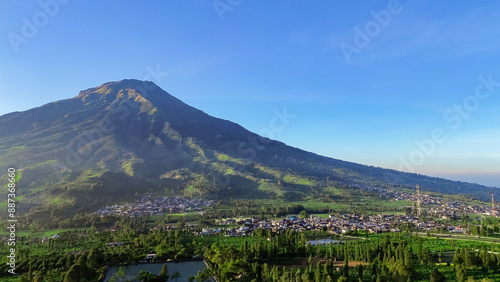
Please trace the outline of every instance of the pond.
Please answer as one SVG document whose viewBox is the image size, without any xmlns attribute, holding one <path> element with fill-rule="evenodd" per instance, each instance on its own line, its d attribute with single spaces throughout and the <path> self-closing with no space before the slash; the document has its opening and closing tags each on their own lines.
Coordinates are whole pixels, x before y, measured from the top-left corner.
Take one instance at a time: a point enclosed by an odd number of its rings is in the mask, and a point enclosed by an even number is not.
<svg viewBox="0 0 500 282">
<path fill-rule="evenodd" d="M 320 239 L 316 240 L 312 240 L 307 242 L 308 244 L 313 245 L 326 245 L 331 243 L 332 244 L 344 244 L 344 241 L 339 240 L 327 239 Z"/>
<path fill-rule="evenodd" d="M 142 270 L 148 271 L 156 275 L 158 275 L 164 263 L 140 263 L 142 264 L 137 264 L 118 266 L 113 266 L 109 267 L 106 273 L 105 281 L 110 281 L 111 277 L 118 272 L 120 267 L 122 267 L 125 273 L 125 276 L 115 281 L 126 281 L 130 278 L 130 281 L 138 281 L 133 278 Z M 199 261 L 171 262 L 166 262 L 167 266 L 170 277 L 177 271 L 182 275 L 177 280 L 173 279 L 169 279 L 169 281 L 185 282 L 189 281 L 190 275 L 195 276 L 200 271 L 204 270 L 206 266 L 203 261 L 199 260 Z"/>
</svg>

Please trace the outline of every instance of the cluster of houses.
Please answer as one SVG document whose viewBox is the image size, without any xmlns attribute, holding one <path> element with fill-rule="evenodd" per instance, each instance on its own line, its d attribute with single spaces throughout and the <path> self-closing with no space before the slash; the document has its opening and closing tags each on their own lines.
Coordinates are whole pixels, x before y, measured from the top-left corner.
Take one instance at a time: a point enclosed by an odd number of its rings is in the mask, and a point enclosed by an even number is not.
<svg viewBox="0 0 500 282">
<path fill-rule="evenodd" d="M 376 192 L 395 201 L 405 200 L 415 203 L 419 200 L 426 214 L 437 221 L 417 217 L 413 214 L 363 215 L 351 214 L 331 215 L 327 218 L 320 218 L 313 215 L 303 219 L 296 216 L 290 216 L 286 218 L 277 220 L 262 220 L 258 218 L 239 219 L 226 219 L 219 222 L 220 228 L 209 228 L 198 231 L 198 235 L 223 234 L 227 236 L 250 236 L 254 230 L 259 229 L 271 230 L 275 232 L 290 229 L 298 232 L 303 231 L 314 231 L 319 230 L 328 231 L 334 234 L 341 234 L 364 231 L 371 233 L 398 232 L 402 226 L 413 226 L 418 230 L 424 232 L 428 231 L 445 230 L 451 233 L 463 233 L 467 231 L 461 226 L 447 225 L 440 223 L 439 219 L 458 219 L 461 214 L 492 214 L 491 206 L 474 206 L 454 201 L 444 201 L 439 197 L 427 195 L 421 195 L 418 199 L 416 194 L 363 185 L 358 188 Z M 97 214 L 102 216 L 111 215 L 118 215 L 134 217 L 141 217 L 147 215 L 163 215 L 167 213 L 183 213 L 189 211 L 198 211 L 203 214 L 203 207 L 214 205 L 214 201 L 205 201 L 200 199 L 181 197 L 160 197 L 154 198 L 148 195 L 137 202 L 111 206 L 99 210 Z M 222 227 L 228 225 L 233 227 Z"/>
<path fill-rule="evenodd" d="M 161 216 L 167 213 L 182 213 L 190 211 L 202 211 L 204 207 L 214 205 L 213 201 L 206 201 L 201 199 L 182 197 L 154 197 L 147 195 L 138 201 L 131 203 L 127 203 L 123 205 L 119 205 L 107 206 L 97 211 L 96 214 L 101 216 L 116 215 L 134 217 L 142 217 L 148 215 L 159 215 Z"/>
<path fill-rule="evenodd" d="M 436 230 L 442 228 L 451 233 L 465 233 L 466 230 L 461 226 L 445 225 L 435 221 L 424 221 L 412 215 L 367 215 L 346 214 L 342 215 L 331 215 L 327 218 L 319 218 L 315 216 L 311 216 L 302 219 L 295 216 L 290 216 L 284 219 L 267 221 L 256 218 L 242 219 L 238 220 L 234 219 L 226 219 L 221 221 L 219 225 L 237 225 L 234 227 L 206 228 L 197 234 L 202 236 L 206 235 L 221 234 L 228 236 L 250 236 L 254 230 L 260 229 L 270 230 L 274 232 L 278 232 L 289 229 L 299 232 L 304 231 L 327 231 L 339 235 L 351 232 L 367 232 L 372 233 L 399 232 L 401 226 L 406 225 L 414 226 L 418 230 L 423 232 Z"/>
<path fill-rule="evenodd" d="M 492 205 L 472 205 L 461 202 L 455 201 L 448 201 L 437 207 L 430 207 L 429 212 L 436 214 L 443 214 L 443 216 L 453 216 L 467 214 L 485 215 L 498 216 L 498 212 L 496 208 L 492 211 Z"/>
<path fill-rule="evenodd" d="M 330 223 L 328 219 L 321 219 L 314 217 L 310 217 L 305 219 L 301 219 L 295 216 L 290 216 L 290 217 L 278 220 L 271 220 L 267 221 L 256 218 L 252 218 L 240 220 L 232 219 L 226 219 L 220 222 L 221 225 L 239 225 L 238 227 L 226 228 L 206 228 L 199 232 L 200 236 L 207 235 L 218 234 L 222 232 L 226 236 L 230 237 L 237 236 L 250 236 L 254 230 L 261 229 L 270 230 L 274 232 L 278 232 L 289 229 L 299 232 L 304 231 L 315 231 L 324 230 L 324 228 L 328 228 Z"/>
<path fill-rule="evenodd" d="M 471 205 L 463 202 L 455 201 L 446 201 L 441 198 L 442 197 L 423 194 L 418 197 L 415 193 L 411 193 L 389 189 L 381 188 L 374 186 L 356 184 L 355 187 L 377 193 L 394 201 L 409 201 L 415 203 L 420 200 L 420 204 L 425 207 L 427 214 L 432 214 L 444 219 L 457 217 L 464 214 L 487 215 L 498 216 L 499 214 L 496 208 L 492 211 L 492 205 Z"/>
<path fill-rule="evenodd" d="M 414 202 L 418 202 L 418 196 L 414 193 L 410 193 L 399 191 L 394 191 L 393 194 L 394 200 L 398 201 L 403 200 Z M 432 196 L 427 194 L 423 194 L 421 195 L 420 196 L 420 201 L 422 205 L 437 205 L 441 204 L 442 200 L 441 198 L 434 196 Z"/>
<path fill-rule="evenodd" d="M 389 189 L 382 188 L 374 186 L 368 185 L 353 184 L 353 186 L 364 190 L 377 193 L 394 201 L 406 201 L 417 202 L 418 199 L 416 193 L 411 193 Z M 421 194 L 420 197 L 420 201 L 422 205 L 431 204 L 440 204 L 442 200 L 440 197 L 433 196 L 426 194 Z"/>
</svg>

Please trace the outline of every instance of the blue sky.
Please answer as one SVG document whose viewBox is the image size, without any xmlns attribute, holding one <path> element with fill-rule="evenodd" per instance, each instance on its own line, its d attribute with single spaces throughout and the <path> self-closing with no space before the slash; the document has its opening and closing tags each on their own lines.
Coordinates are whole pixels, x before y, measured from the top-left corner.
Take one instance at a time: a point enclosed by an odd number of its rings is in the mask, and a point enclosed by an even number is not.
<svg viewBox="0 0 500 282">
<path fill-rule="evenodd" d="M 146 5 L 138 1 L 83 1 L 67 0 L 17 1 L 9 0 L 0 2 L 0 114 L 25 110 L 53 101 L 74 97 L 81 90 L 107 82 L 130 78 L 151 80 L 174 96 L 214 116 L 234 121 L 252 131 L 265 134 L 293 146 L 327 156 L 359 163 L 473 182 L 500 187 L 500 65 L 498 61 L 500 53 L 500 3 L 493 1 L 455 1 L 451 4 L 443 1 L 316 1 L 313 6 L 309 1 L 250 1 L 246 0 L 150 1 Z M 285 123 L 278 116 L 288 115 Z"/>
</svg>

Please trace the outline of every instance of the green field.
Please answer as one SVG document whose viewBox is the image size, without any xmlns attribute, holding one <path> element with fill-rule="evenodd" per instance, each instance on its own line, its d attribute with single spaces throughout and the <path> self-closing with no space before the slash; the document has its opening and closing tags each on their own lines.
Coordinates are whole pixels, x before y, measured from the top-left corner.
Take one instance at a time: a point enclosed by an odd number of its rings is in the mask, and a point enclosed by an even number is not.
<svg viewBox="0 0 500 282">
<path fill-rule="evenodd" d="M 22 176 L 22 171 L 20 170 L 16 170 L 15 173 L 15 182 L 18 183 Z M 9 188 L 8 187 L 9 182 L 8 182 L 2 187 L 5 189 Z"/>
<path fill-rule="evenodd" d="M 76 229 L 54 229 L 50 230 L 42 230 L 38 231 L 30 230 L 17 230 L 16 233 L 17 236 L 22 236 L 32 238 L 36 238 L 49 237 L 53 235 L 60 234 L 63 232 L 75 230 Z M 8 236 L 10 233 L 4 229 L 0 232 L 0 236 Z M 85 228 L 81 229 L 77 229 L 80 230 L 85 230 Z"/>
<path fill-rule="evenodd" d="M 17 147 L 13 147 L 5 149 L 0 149 L 0 156 L 7 155 L 11 155 L 19 153 L 25 150 L 26 148 L 26 146 L 15 146 Z"/>
<path fill-rule="evenodd" d="M 496 244 L 500 244 L 500 238 L 484 237 L 473 235 L 461 235 L 441 234 L 432 234 L 431 237 L 436 238 L 443 240 L 451 240 L 477 242 L 489 243 Z M 422 236 L 427 236 L 423 233 L 421 233 Z"/>
</svg>

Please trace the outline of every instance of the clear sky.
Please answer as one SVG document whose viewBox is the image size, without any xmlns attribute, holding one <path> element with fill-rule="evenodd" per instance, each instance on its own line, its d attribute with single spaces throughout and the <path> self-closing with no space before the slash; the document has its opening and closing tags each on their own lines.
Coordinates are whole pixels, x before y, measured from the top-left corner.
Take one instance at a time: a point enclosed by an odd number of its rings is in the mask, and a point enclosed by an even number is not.
<svg viewBox="0 0 500 282">
<path fill-rule="evenodd" d="M 500 187 L 500 16 L 500 2 L 496 1 L 319 1 L 285 1 L 229 0 L 181 1 L 89 1 L 61 0 L 22 1 L 6 0 L 0 2 L 0 115 L 15 111 L 22 111 L 54 101 L 74 97 L 79 91 L 110 81 L 132 78 L 151 80 L 171 94 L 211 115 L 236 122 L 250 130 L 315 153 L 353 162 L 473 182 Z"/>
</svg>

